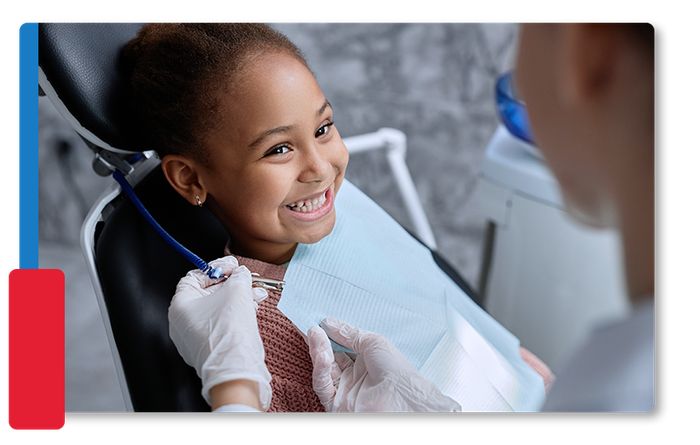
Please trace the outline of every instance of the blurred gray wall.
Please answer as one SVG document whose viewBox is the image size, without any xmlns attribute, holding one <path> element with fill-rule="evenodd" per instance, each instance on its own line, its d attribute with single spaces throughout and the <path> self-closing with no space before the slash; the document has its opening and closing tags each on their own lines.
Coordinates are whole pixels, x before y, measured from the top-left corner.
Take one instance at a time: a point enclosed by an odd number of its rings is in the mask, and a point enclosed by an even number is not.
<svg viewBox="0 0 700 445">
<path fill-rule="evenodd" d="M 474 199 L 474 189 L 484 150 L 498 123 L 493 96 L 493 86 L 497 76 L 513 66 L 519 27 L 513 24 L 413 24 L 274 24 L 301 48 L 334 110 L 335 124 L 343 137 L 373 132 L 382 127 L 394 127 L 406 133 L 408 142 L 407 162 L 437 240 L 438 249 L 473 286 L 477 287 L 484 222 Z M 80 225 L 91 205 L 112 180 L 94 175 L 91 166 L 92 154 L 69 128 L 46 98 L 39 98 L 39 224 L 40 268 L 61 267 L 66 275 L 66 410 L 71 411 L 113 411 L 123 409 L 118 390 L 104 331 L 78 249 Z M 346 176 L 411 231 L 411 224 L 381 152 L 353 155 Z"/>
</svg>

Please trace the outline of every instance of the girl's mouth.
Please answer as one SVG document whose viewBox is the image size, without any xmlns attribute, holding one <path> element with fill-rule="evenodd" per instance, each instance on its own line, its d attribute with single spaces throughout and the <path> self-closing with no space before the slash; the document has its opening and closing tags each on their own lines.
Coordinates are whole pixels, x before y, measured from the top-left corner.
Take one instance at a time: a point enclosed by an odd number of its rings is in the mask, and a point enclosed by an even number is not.
<svg viewBox="0 0 700 445">
<path fill-rule="evenodd" d="M 305 221 L 312 221 L 320 218 L 330 212 L 333 207 L 334 196 L 332 184 L 326 191 L 321 194 L 300 200 L 284 206 L 288 213 L 297 219 Z"/>
</svg>

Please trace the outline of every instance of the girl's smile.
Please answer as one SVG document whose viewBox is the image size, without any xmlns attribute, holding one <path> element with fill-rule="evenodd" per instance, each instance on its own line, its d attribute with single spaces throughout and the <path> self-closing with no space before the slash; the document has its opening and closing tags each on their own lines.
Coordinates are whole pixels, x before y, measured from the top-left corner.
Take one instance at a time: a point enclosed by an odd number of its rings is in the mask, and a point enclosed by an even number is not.
<svg viewBox="0 0 700 445">
<path fill-rule="evenodd" d="M 315 221 L 329 214 L 334 206 L 334 200 L 333 183 L 325 191 L 294 202 L 285 206 L 284 209 L 293 217 L 299 220 L 308 222 Z"/>
</svg>

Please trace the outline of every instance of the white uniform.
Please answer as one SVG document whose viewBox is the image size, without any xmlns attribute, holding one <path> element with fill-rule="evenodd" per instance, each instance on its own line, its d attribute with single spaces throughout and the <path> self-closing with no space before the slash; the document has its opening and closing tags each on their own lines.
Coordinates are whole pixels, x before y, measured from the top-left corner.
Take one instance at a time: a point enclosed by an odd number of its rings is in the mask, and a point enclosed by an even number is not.
<svg viewBox="0 0 700 445">
<path fill-rule="evenodd" d="M 622 411 L 629 412 L 647 412 L 654 409 L 654 298 L 647 298 L 633 309 L 631 316 L 619 322 L 597 329 L 558 376 L 541 411 L 596 412 Z"/>
</svg>

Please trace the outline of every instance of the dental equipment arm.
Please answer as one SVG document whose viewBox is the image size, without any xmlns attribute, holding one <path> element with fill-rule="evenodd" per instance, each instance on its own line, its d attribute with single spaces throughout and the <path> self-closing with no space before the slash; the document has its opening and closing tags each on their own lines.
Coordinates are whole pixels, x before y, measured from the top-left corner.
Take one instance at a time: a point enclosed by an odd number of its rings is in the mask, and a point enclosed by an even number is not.
<svg viewBox="0 0 700 445">
<path fill-rule="evenodd" d="M 441 393 L 439 389 L 419 373 L 388 339 L 380 335 L 354 327 L 335 318 L 325 318 L 322 323 L 323 330 L 317 326 L 311 327 L 308 332 L 308 340 L 313 366 L 313 387 L 320 400 L 328 412 L 459 412 L 462 408 L 457 402 Z M 329 337 L 341 345 L 351 349 L 358 354 L 354 359 L 342 352 L 333 354 Z"/>
<path fill-rule="evenodd" d="M 200 270 L 193 270 L 180 280 L 168 311 L 169 333 L 179 353 L 190 366 L 194 367 L 202 381 L 202 395 L 213 409 L 226 404 L 245 404 L 264 411 L 268 410 L 271 399 L 271 377 L 264 361 L 264 349 L 258 330 L 256 315 L 257 304 L 267 297 L 267 290 L 252 287 L 251 272 L 244 266 L 239 267 L 236 259 L 230 256 L 213 261 L 211 267 L 220 268 L 229 278 L 224 281 L 213 279 Z"/>
</svg>

